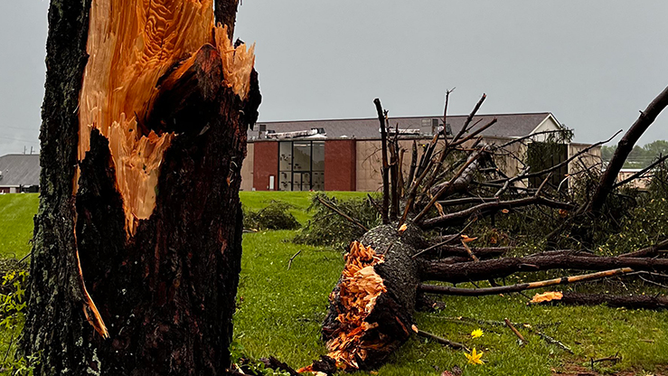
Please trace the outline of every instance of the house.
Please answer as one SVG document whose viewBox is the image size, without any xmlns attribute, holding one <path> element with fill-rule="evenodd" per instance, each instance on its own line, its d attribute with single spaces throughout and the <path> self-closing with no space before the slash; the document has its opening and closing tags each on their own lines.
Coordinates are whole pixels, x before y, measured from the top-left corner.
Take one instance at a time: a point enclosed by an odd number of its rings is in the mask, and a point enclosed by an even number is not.
<svg viewBox="0 0 668 376">
<path fill-rule="evenodd" d="M 306 190 L 377 191 L 382 183 L 380 168 L 380 136 L 378 118 L 362 118 L 357 119 L 308 120 L 302 121 L 259 122 L 253 129 L 248 131 L 248 152 L 242 168 L 242 190 Z M 475 116 L 472 122 L 481 126 L 496 118 L 498 122 L 480 134 L 487 144 L 497 144 L 534 134 L 533 141 L 544 141 L 548 135 L 540 132 L 563 129 L 561 125 L 551 112 L 535 113 L 493 114 Z M 400 147 L 410 150 L 414 139 L 423 145 L 429 141 L 442 123 L 442 116 L 419 116 L 415 117 L 394 117 L 389 120 L 391 128 L 397 128 L 401 135 Z M 462 129 L 467 116 L 447 116 L 445 128 L 448 135 L 456 134 Z M 557 160 L 563 160 L 589 145 L 570 143 L 565 145 Z M 509 159 L 503 169 L 510 173 L 517 173 L 517 162 Z M 562 177 L 576 167 L 568 165 L 561 173 Z M 407 153 L 402 164 L 408 166 L 411 153 Z M 523 152 L 522 146 L 517 144 L 518 152 Z"/>
<path fill-rule="evenodd" d="M 39 154 L 9 154 L 0 157 L 0 194 L 9 193 L 39 192 L 39 179 L 40 171 Z"/>
</svg>

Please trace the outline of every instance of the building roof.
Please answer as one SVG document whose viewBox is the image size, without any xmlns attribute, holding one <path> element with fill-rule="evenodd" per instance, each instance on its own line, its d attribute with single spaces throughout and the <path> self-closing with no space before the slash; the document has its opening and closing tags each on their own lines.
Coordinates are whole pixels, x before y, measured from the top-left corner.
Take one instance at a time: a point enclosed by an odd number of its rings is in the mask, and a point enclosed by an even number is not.
<svg viewBox="0 0 668 376">
<path fill-rule="evenodd" d="M 347 138 L 364 139 L 380 139 L 378 118 L 360 118 L 356 119 L 301 120 L 286 121 L 258 122 L 253 131 L 249 130 L 248 140 L 258 139 L 260 125 L 266 125 L 267 131 L 272 130 L 278 133 L 309 130 L 313 128 L 324 128 L 327 139 Z M 481 136 L 509 138 L 526 136 L 530 134 L 550 116 L 559 124 L 551 113 L 546 112 L 538 113 L 504 114 L 486 114 L 473 117 L 472 124 L 480 121 L 476 127 L 483 126 L 496 117 L 497 123 L 483 132 Z M 438 119 L 438 124 L 442 126 L 442 116 L 417 116 L 415 117 L 390 117 L 389 122 L 393 128 L 397 123 L 400 129 L 421 129 L 424 125 L 423 120 L 428 124 L 434 119 Z M 467 115 L 448 116 L 446 122 L 451 126 L 453 134 L 457 134 L 465 122 Z"/>
<path fill-rule="evenodd" d="M 34 186 L 39 185 L 40 166 L 39 161 L 39 154 L 9 154 L 0 157 L 0 186 Z"/>
</svg>

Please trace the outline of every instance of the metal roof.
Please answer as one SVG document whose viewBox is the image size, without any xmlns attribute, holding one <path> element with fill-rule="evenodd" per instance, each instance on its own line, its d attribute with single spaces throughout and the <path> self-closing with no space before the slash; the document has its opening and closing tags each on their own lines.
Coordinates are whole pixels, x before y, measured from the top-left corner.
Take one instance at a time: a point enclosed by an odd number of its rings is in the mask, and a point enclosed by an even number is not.
<svg viewBox="0 0 668 376">
<path fill-rule="evenodd" d="M 265 125 L 267 130 L 272 130 L 276 132 L 285 132 L 309 130 L 313 128 L 324 128 L 327 139 L 349 138 L 362 139 L 380 139 L 378 118 L 360 118 L 354 119 L 306 120 L 258 122 L 255 126 L 253 131 L 249 130 L 248 137 L 249 141 L 258 139 L 260 125 Z M 542 112 L 538 113 L 498 114 L 486 114 L 473 117 L 472 124 L 480 120 L 476 128 L 484 125 L 496 117 L 498 122 L 483 132 L 482 136 L 509 138 L 525 136 L 531 134 L 547 117 L 552 116 L 550 112 Z M 429 121 L 436 118 L 442 126 L 442 116 L 417 116 L 415 117 L 389 117 L 389 123 L 393 128 L 397 123 L 400 129 L 420 129 L 423 125 L 423 120 Z M 455 135 L 461 129 L 468 115 L 449 115 L 446 120 Z"/>
<path fill-rule="evenodd" d="M 39 161 L 39 154 L 9 154 L 0 157 L 0 186 L 34 186 L 39 185 L 40 166 Z"/>
</svg>

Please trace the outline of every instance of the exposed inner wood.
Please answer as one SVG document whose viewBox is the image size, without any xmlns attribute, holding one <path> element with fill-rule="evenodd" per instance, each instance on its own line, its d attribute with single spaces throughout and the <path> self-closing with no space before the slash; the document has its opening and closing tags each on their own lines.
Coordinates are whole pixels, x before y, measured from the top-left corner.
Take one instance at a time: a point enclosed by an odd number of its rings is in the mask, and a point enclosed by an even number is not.
<svg viewBox="0 0 668 376">
<path fill-rule="evenodd" d="M 82 161 L 90 147 L 90 131 L 96 127 L 109 141 L 117 188 L 123 199 L 128 237 L 135 234 L 139 220 L 150 218 L 155 206 L 158 176 L 163 154 L 177 135 L 173 132 L 164 132 L 147 129 L 143 124 L 150 116 L 153 102 L 161 90 L 161 78 L 169 74 L 171 80 L 177 80 L 192 64 L 192 57 L 203 45 L 210 44 L 217 49 L 222 61 L 224 84 L 229 87 L 243 100 L 247 96 L 250 84 L 250 76 L 254 63 L 253 47 L 247 50 L 243 44 L 234 49 L 225 25 L 214 26 L 213 0 L 145 0 L 137 2 L 128 0 L 92 0 L 87 50 L 90 56 L 85 71 L 79 106 L 79 134 L 78 157 Z M 74 193 L 78 188 L 78 173 L 74 182 Z"/>
<path fill-rule="evenodd" d="M 336 361 L 337 367 L 350 370 L 359 369 L 358 361 L 367 359 L 367 349 L 385 346 L 381 337 L 376 337 L 371 341 L 365 337 L 368 331 L 378 326 L 378 324 L 367 321 L 380 295 L 387 291 L 382 278 L 374 271 L 374 266 L 384 262 L 383 255 L 379 255 L 370 247 L 365 247 L 362 243 L 355 241 L 351 243 L 349 253 L 345 256 L 346 262 L 342 275 L 338 290 L 334 291 L 330 297 L 330 301 L 335 301 L 338 294 L 338 301 L 341 305 L 338 317 L 335 319 L 341 323 L 327 343 L 328 356 Z M 310 366 L 299 370 L 299 372 L 312 371 Z"/>
</svg>

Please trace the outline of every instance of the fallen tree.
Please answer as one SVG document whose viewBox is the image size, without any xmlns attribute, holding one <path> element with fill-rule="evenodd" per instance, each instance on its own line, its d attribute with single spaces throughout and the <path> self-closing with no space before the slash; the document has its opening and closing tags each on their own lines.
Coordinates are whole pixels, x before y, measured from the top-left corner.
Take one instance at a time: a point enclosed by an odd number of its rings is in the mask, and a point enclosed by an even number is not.
<svg viewBox="0 0 668 376">
<path fill-rule="evenodd" d="M 559 236 L 551 245 L 578 243 L 578 236 L 585 234 L 590 240 L 605 222 L 607 231 L 614 228 L 599 202 L 592 206 L 592 200 L 608 199 L 610 210 L 614 210 L 614 200 L 623 201 L 626 196 L 599 192 L 612 190 L 607 174 L 599 178 L 600 164 L 587 162 L 589 147 L 557 164 L 537 169 L 509 146 L 538 141 L 528 137 L 501 145 L 485 145 L 478 135 L 495 121 L 476 127 L 476 113 L 484 100 L 483 96 L 456 135 L 449 137 L 442 131 L 438 132 L 423 150 L 421 157 L 413 150 L 409 169 L 400 166 L 404 151 L 399 148 L 398 135 L 388 136 L 389 119 L 379 100 L 375 100 L 380 126 L 382 142 L 383 201 L 377 205 L 383 224 L 370 230 L 348 247 L 345 269 L 330 296 L 330 306 L 321 330 L 329 353 L 319 361 L 299 371 L 332 373 L 332 363 L 347 371 L 377 368 L 414 333 L 420 333 L 412 316 L 423 294 L 480 295 L 507 293 L 631 274 L 638 271 L 661 272 L 668 270 L 668 258 L 660 258 L 667 241 L 661 241 L 640 250 L 617 256 L 604 256 L 583 247 L 572 249 L 548 249 L 539 253 L 518 257 L 504 257 L 514 246 L 470 247 L 477 222 L 500 216 L 525 216 L 520 221 L 541 222 L 532 215 L 542 215 L 552 228 L 544 229 L 534 237 Z M 608 295 L 564 294 L 562 303 L 627 305 L 631 307 L 663 308 L 666 298 L 623 297 Z M 498 285 L 497 280 L 519 272 L 534 272 L 547 270 L 598 271 L 594 273 L 512 285 Z M 651 118 L 641 117 L 645 129 L 665 106 L 665 90 L 652 104 Z M 519 173 L 513 176 L 497 164 L 501 155 L 518 161 Z M 490 281 L 491 288 L 462 288 L 432 283 L 437 281 L 455 284 L 465 282 Z M 548 132 L 548 142 L 560 143 L 572 136 L 566 130 Z M 577 165 L 572 174 L 551 179 L 559 168 L 570 163 Z M 359 225 L 358 221 L 329 203 L 327 207 L 346 218 L 351 225 Z M 543 181 L 538 187 L 527 184 L 528 179 Z M 407 177 L 400 172 L 408 170 Z"/>
</svg>

